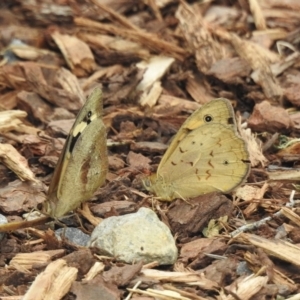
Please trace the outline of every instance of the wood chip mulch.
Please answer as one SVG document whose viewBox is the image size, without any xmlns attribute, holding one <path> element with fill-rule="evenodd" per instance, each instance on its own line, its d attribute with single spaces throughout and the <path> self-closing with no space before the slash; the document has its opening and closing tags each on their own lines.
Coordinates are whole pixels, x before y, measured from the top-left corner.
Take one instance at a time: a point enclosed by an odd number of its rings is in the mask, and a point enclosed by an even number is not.
<svg viewBox="0 0 300 300">
<path fill-rule="evenodd" d="M 109 169 L 106 185 L 98 190 L 93 199 L 68 221 L 67 226 L 82 228 L 89 234 L 101 219 L 135 212 L 142 206 L 152 208 L 170 228 L 177 242 L 179 257 L 174 266 L 160 266 L 138 262 L 131 265 L 72 244 L 66 240 L 59 241 L 46 225 L 6 233 L 0 243 L 0 299 L 6 299 L 208 299 L 300 299 L 300 212 L 299 208 L 300 152 L 300 54 L 300 4 L 299 0 L 177 1 L 167 0 L 129 1 L 109 0 L 56 1 L 44 0 L 12 0 L 0 5 L 0 38 L 1 54 L 0 79 L 0 211 L 10 221 L 17 221 L 45 200 L 45 193 L 66 137 L 85 98 L 97 86 L 101 85 L 104 96 L 104 121 L 108 133 Z M 252 169 L 246 183 L 228 195 L 207 195 L 185 202 L 179 199 L 169 203 L 153 200 L 141 185 L 141 177 L 155 170 L 172 137 L 191 113 L 209 100 L 221 97 L 230 99 L 236 112 L 240 134 L 248 143 Z"/>
</svg>

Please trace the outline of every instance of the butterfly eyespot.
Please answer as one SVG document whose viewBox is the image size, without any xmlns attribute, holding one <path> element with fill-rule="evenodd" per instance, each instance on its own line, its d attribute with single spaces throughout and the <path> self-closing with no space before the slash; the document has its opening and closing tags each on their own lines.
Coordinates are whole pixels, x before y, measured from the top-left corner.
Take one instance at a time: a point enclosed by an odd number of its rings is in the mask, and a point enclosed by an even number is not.
<svg viewBox="0 0 300 300">
<path fill-rule="evenodd" d="M 226 159 L 223 163 L 224 165 L 228 165 L 229 163 Z"/>
<path fill-rule="evenodd" d="M 205 115 L 204 117 L 204 121 L 207 123 L 211 123 L 209 122 L 213 121 L 213 117 L 210 115 Z"/>
<path fill-rule="evenodd" d="M 87 118 L 90 119 L 92 115 L 92 112 L 90 110 L 87 115 Z"/>
</svg>

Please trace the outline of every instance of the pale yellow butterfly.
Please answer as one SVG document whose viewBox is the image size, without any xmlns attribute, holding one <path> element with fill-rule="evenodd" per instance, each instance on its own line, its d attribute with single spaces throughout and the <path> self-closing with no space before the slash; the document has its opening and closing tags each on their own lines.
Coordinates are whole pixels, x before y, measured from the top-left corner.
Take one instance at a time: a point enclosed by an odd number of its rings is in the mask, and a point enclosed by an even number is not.
<svg viewBox="0 0 300 300">
<path fill-rule="evenodd" d="M 103 112 L 102 93 L 100 89 L 95 88 L 78 114 L 76 119 L 68 136 L 56 167 L 49 187 L 47 200 L 45 202 L 42 211 L 46 214 L 57 218 L 76 208 L 83 202 L 89 200 L 97 189 L 104 184 L 108 168 L 108 162 L 106 140 L 106 130 L 102 118 Z"/>
<path fill-rule="evenodd" d="M 171 201 L 177 198 L 188 199 L 212 192 L 220 192 L 225 193 L 230 191 L 243 182 L 247 176 L 250 168 L 249 161 L 249 156 L 245 142 L 238 134 L 236 124 L 233 108 L 228 100 L 223 98 L 219 98 L 211 101 L 194 112 L 184 123 L 175 136 L 163 157 L 159 165 L 156 173 L 144 179 L 143 182 L 146 189 L 154 194 L 164 201 Z"/>
</svg>

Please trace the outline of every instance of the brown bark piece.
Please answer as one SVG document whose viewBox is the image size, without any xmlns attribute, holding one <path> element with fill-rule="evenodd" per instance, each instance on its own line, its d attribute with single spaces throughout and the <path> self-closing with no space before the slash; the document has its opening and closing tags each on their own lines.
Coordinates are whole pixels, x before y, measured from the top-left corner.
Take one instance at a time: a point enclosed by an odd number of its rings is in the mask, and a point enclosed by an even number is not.
<svg viewBox="0 0 300 300">
<path fill-rule="evenodd" d="M 34 0 L 30 3 L 24 2 L 20 3 L 20 11 L 25 11 L 26 13 L 25 18 L 32 24 L 45 25 L 61 24 L 68 24 L 72 23 L 73 18 L 79 14 L 83 16 L 89 17 L 93 19 L 98 19 L 100 20 L 107 19 L 108 15 L 107 13 L 101 9 L 97 9 L 95 5 L 92 6 L 85 2 L 74 3 L 56 2 L 54 3 L 50 0 L 43 0 L 46 6 L 47 3 L 47 9 L 43 9 L 42 3 L 38 0 Z M 124 13 L 129 10 L 130 10 L 132 6 L 132 2 L 121 2 L 117 0 L 104 0 L 100 2 L 110 6 L 109 7 L 113 10 L 120 13 Z"/>
<path fill-rule="evenodd" d="M 120 132 L 118 136 L 121 140 L 131 139 L 136 136 L 140 134 L 140 130 L 135 126 L 134 122 L 130 121 L 124 121 L 120 123 Z"/>
<path fill-rule="evenodd" d="M 136 62 L 140 61 L 142 59 L 148 59 L 150 56 L 150 52 L 144 49 L 137 43 L 132 42 L 118 37 L 113 37 L 108 35 L 94 34 L 88 34 L 83 32 L 78 34 L 78 37 L 90 45 L 91 48 L 95 54 L 95 58 L 97 63 L 102 66 L 108 66 L 122 64 L 129 65 Z"/>
<path fill-rule="evenodd" d="M 219 195 L 212 193 L 213 194 L 204 195 L 188 201 L 190 202 L 185 202 L 181 200 L 174 202 L 170 207 L 167 213 L 172 230 L 172 231 L 177 233 L 181 238 L 187 236 L 195 234 L 202 230 L 207 223 L 211 219 L 216 219 L 220 217 L 225 215 L 229 216 L 231 214 L 233 207 L 232 202 L 228 198 L 223 195 Z"/>
<path fill-rule="evenodd" d="M 139 273 L 143 266 L 143 262 L 139 262 L 139 263 L 129 266 L 131 265 L 125 265 L 122 267 L 115 266 L 110 269 L 109 271 L 105 271 L 103 274 L 103 279 L 108 282 L 112 282 L 118 286 L 123 286 L 127 284 L 133 277 Z"/>
<path fill-rule="evenodd" d="M 137 43 L 129 41 L 125 39 L 120 39 L 120 37 L 113 37 L 108 35 L 94 34 L 83 33 L 79 33 L 79 37 L 91 45 L 92 49 L 98 54 L 96 58 L 98 62 L 102 65 L 109 65 L 121 63 L 128 63 L 138 61 L 141 59 L 146 59 L 150 57 L 150 52 L 142 47 Z M 102 58 L 100 54 L 105 55 Z M 113 62 L 112 58 L 116 58 Z"/>
<path fill-rule="evenodd" d="M 150 169 L 150 165 L 148 164 L 152 161 L 150 159 L 146 157 L 139 153 L 136 153 L 132 151 L 131 150 L 128 154 L 127 159 L 126 161 L 129 166 L 137 170 Z"/>
<path fill-rule="evenodd" d="M 20 62 L 13 65 L 6 65 L 0 69 L 0 84 L 12 88 L 35 92 L 51 103 L 61 107 L 72 110 L 78 110 L 82 107 L 84 95 L 76 77 L 66 69 L 55 69 L 45 66 L 41 67 L 39 64 L 31 62 Z M 56 88 L 58 84 L 61 88 Z"/>
<path fill-rule="evenodd" d="M 77 251 L 75 251 L 63 257 L 69 267 L 73 267 L 77 269 L 78 271 L 78 275 L 79 277 L 83 277 L 89 270 L 93 265 L 95 263 L 95 259 L 93 255 L 90 250 L 91 249 L 81 249 Z"/>
<path fill-rule="evenodd" d="M 97 22 L 92 21 L 88 19 L 82 18 L 75 18 L 75 23 L 80 26 L 87 27 L 92 29 L 96 29 L 108 33 L 122 36 L 123 37 L 136 42 L 143 45 L 147 48 L 152 49 L 160 53 L 165 53 L 181 61 L 182 61 L 187 53 L 184 49 L 172 43 L 165 41 L 161 39 L 155 35 L 144 31 L 137 31 L 130 29 L 124 29 L 113 25 L 109 25 Z"/>
<path fill-rule="evenodd" d="M 275 133 L 280 131 L 287 132 L 291 131 L 294 125 L 289 116 L 287 112 L 281 107 L 272 106 L 268 101 L 263 101 L 263 102 L 255 105 L 253 112 L 248 121 L 248 125 L 252 130 L 262 132 L 267 131 L 265 132 Z"/>
<path fill-rule="evenodd" d="M 70 119 L 66 120 L 57 120 L 49 122 L 48 125 L 47 131 L 53 136 L 56 137 L 67 136 L 69 133 L 71 128 L 74 123 L 75 119 Z"/>
<path fill-rule="evenodd" d="M 5 187 L 0 189 L 0 206 L 2 211 L 10 214 L 27 211 L 26 212 L 37 206 L 38 203 L 42 203 L 45 199 L 45 195 L 41 191 L 43 188 L 40 186 L 34 185 L 30 182 L 21 182 L 20 180 L 16 180 Z"/>
<path fill-rule="evenodd" d="M 123 201 L 110 201 L 103 203 L 99 204 L 95 204 L 91 206 L 91 210 L 95 215 L 103 217 L 112 211 L 116 211 L 118 215 L 121 215 L 134 212 L 136 209 L 136 203 L 129 201 L 125 200 Z"/>
<path fill-rule="evenodd" d="M 283 149 L 279 151 L 278 151 L 276 155 L 286 162 L 291 161 L 295 161 L 300 160 L 300 143 L 296 141 L 295 142 Z"/>
<path fill-rule="evenodd" d="M 180 261 L 187 263 L 190 268 L 197 269 L 202 268 L 209 264 L 208 262 L 211 261 L 207 254 L 211 254 L 222 255 L 226 248 L 226 244 L 223 238 L 201 238 L 184 244 L 181 249 L 180 254 Z"/>
<path fill-rule="evenodd" d="M 94 71 L 96 66 L 93 55 L 88 45 L 76 37 L 68 35 L 62 34 L 56 31 L 52 35 L 52 37 L 60 49 L 63 54 L 66 61 L 68 65 L 75 75 L 82 77 L 87 75 Z"/>
<path fill-rule="evenodd" d="M 121 169 L 124 168 L 125 164 L 125 162 L 120 158 L 115 155 L 113 156 L 108 156 L 109 166 L 110 169 L 116 171 Z"/>
<path fill-rule="evenodd" d="M 88 281 L 82 282 L 73 282 L 70 292 L 77 297 L 75 299 L 82 300 L 86 299 L 91 300 L 99 300 L 99 296 L 101 299 L 110 300 L 117 300 L 121 299 L 120 291 L 118 290 L 116 285 L 105 281 L 103 279 L 101 276 L 97 276 L 93 279 Z"/>
<path fill-rule="evenodd" d="M 289 232 L 289 236 L 293 242 L 299 244 L 300 242 L 300 229 L 295 227 L 294 227 L 290 233 Z"/>
<path fill-rule="evenodd" d="M 9 110 L 15 107 L 16 107 L 17 103 L 17 96 L 19 92 L 20 91 L 9 91 L 11 92 L 1 94 L 0 97 L 0 101 L 1 105 L 0 106 L 2 108 L 6 108 L 4 109 Z"/>
<path fill-rule="evenodd" d="M 237 259 L 231 258 L 227 258 L 225 259 L 217 260 L 215 261 L 207 267 L 201 270 L 201 272 L 205 272 L 207 278 L 213 281 L 217 284 L 221 286 L 225 286 L 229 279 L 230 282 L 236 278 L 236 271 L 238 263 Z"/>
<path fill-rule="evenodd" d="M 129 41 L 125 39 L 120 39 L 120 37 L 114 37 L 107 35 L 95 34 L 97 35 L 88 34 L 83 32 L 79 34 L 80 38 L 92 45 L 93 48 L 97 49 L 102 53 L 110 56 L 109 53 L 114 53 L 114 57 L 115 56 L 121 55 L 121 57 L 128 57 L 124 62 L 130 63 L 141 59 L 145 59 L 150 57 L 150 52 L 142 47 L 137 43 Z M 112 64 L 121 63 L 116 61 L 113 62 L 108 60 L 104 63 L 111 65 Z"/>
<path fill-rule="evenodd" d="M 209 75 L 213 76 L 226 83 L 231 84 L 242 84 L 243 82 L 242 76 L 243 77 L 247 77 L 250 75 L 251 69 L 247 62 L 245 60 L 238 58 L 227 58 L 218 61 L 211 66 L 210 70 L 206 73 Z"/>
<path fill-rule="evenodd" d="M 157 142 L 138 142 L 131 144 L 131 145 L 130 149 L 137 152 L 139 151 L 142 152 L 154 153 L 158 154 L 162 154 L 166 151 L 167 147 L 165 144 Z"/>
<path fill-rule="evenodd" d="M 199 71 L 206 74 L 213 64 L 218 60 L 223 58 L 223 50 L 221 45 L 215 40 L 213 38 L 207 27 L 206 23 L 202 17 L 200 12 L 196 13 L 194 10 L 196 7 L 193 8 L 186 3 L 182 2 L 177 11 L 176 16 L 179 20 L 182 32 L 184 36 L 187 41 L 189 46 L 194 53 L 195 54 L 196 62 Z"/>
<path fill-rule="evenodd" d="M 135 67 L 131 67 L 121 74 L 116 74 L 112 79 L 109 91 L 103 98 L 104 103 L 113 104 L 115 105 L 121 102 L 127 102 L 133 94 L 140 94 L 135 90 L 140 81 L 144 72 Z"/>
<path fill-rule="evenodd" d="M 92 45 L 91 48 L 95 54 L 96 61 L 99 65 L 104 66 L 111 66 L 112 64 L 119 65 L 126 65 L 133 64 L 139 61 L 145 57 L 141 54 L 140 56 L 143 56 L 141 58 L 135 54 L 135 53 L 112 50 L 106 50 L 108 49 L 102 50 L 102 49 Z"/>
<path fill-rule="evenodd" d="M 159 105 L 166 107 L 169 109 L 171 108 L 175 108 L 181 111 L 186 111 L 188 112 L 193 111 L 199 108 L 201 106 L 197 103 L 193 102 L 189 100 L 184 99 L 168 95 L 161 95 L 158 101 Z M 156 106 L 154 109 L 155 112 L 159 113 L 159 106 Z M 200 98 L 198 102 L 203 104 L 207 102 L 204 102 L 204 103 L 200 101 Z M 201 99 L 202 101 L 205 99 Z"/>
<path fill-rule="evenodd" d="M 281 88 L 271 70 L 269 61 L 262 47 L 248 41 L 243 40 L 234 34 L 230 34 L 230 40 L 235 49 L 241 58 L 247 61 L 252 68 L 253 72 L 251 76 L 256 83 L 261 86 L 264 92 L 265 96 L 269 99 L 274 99 L 278 101 L 282 96 L 283 93 Z"/>
<path fill-rule="evenodd" d="M 193 74 L 193 76 L 189 76 L 187 79 L 186 86 L 187 91 L 190 95 L 196 102 L 200 104 L 204 104 L 208 102 L 212 99 L 214 98 L 208 85 L 204 83 L 203 82 L 203 78 L 200 77 L 202 76 L 197 76 L 197 74 Z M 191 105 L 196 103 L 189 101 Z M 197 108 L 192 109 L 196 111 Z"/>
<path fill-rule="evenodd" d="M 19 93 L 18 93 L 17 97 L 18 101 L 18 107 L 23 110 L 26 111 L 31 118 L 32 119 L 32 115 L 36 120 L 47 124 L 50 121 L 54 111 L 53 107 L 52 107 L 47 103 L 37 94 L 24 91 L 23 91 Z"/>
</svg>

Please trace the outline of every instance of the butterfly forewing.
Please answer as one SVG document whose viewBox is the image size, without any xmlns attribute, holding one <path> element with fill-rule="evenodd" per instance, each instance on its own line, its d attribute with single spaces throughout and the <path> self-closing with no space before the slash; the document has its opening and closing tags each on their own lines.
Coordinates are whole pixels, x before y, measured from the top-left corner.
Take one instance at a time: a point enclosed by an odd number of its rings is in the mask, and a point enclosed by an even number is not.
<svg viewBox="0 0 300 300">
<path fill-rule="evenodd" d="M 53 217 L 59 217 L 71 210 L 77 207 L 92 196 L 96 189 L 102 185 L 105 181 L 108 164 L 106 142 L 106 131 L 102 119 L 103 107 L 101 90 L 97 88 L 92 93 L 79 113 L 68 136 L 49 187 L 48 198 L 43 211 Z"/>
<path fill-rule="evenodd" d="M 207 124 L 213 124 L 215 123 L 222 124 L 236 130 L 236 124 L 233 110 L 229 100 L 223 98 L 219 98 L 211 101 L 195 111 L 183 124 L 173 139 L 162 159 L 159 167 L 164 164 L 166 160 L 170 157 L 180 142 L 189 132 Z"/>
</svg>

